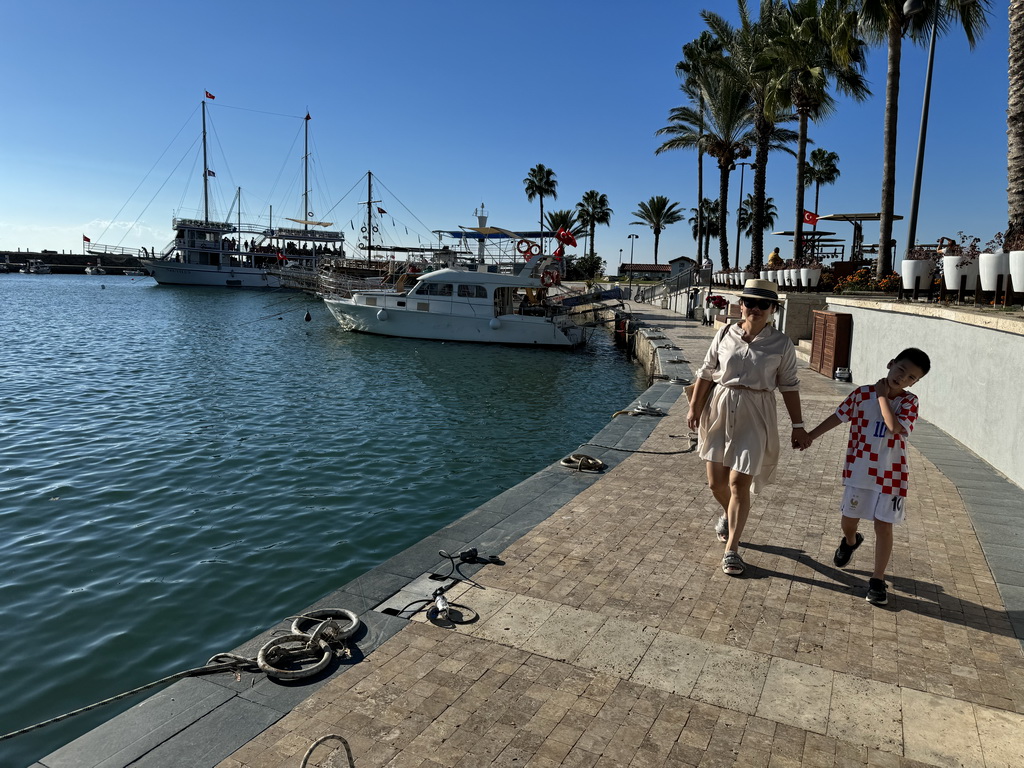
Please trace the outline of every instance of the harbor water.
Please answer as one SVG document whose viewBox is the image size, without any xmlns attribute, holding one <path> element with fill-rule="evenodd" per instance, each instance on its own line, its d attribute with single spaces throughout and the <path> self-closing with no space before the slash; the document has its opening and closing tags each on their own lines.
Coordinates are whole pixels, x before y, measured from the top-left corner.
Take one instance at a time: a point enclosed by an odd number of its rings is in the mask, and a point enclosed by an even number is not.
<svg viewBox="0 0 1024 768">
<path fill-rule="evenodd" d="M 299 294 L 160 287 L 147 277 L 0 274 L 3 413 L 0 446 L 0 646 L 5 648 L 1 735 L 206 662 L 214 653 L 229 650 L 579 447 L 643 390 L 647 382 L 600 331 L 586 351 L 568 352 L 391 339 L 344 332 L 318 300 Z M 0 743 L 0 766 L 25 766 L 142 699 L 134 697 Z"/>
</svg>

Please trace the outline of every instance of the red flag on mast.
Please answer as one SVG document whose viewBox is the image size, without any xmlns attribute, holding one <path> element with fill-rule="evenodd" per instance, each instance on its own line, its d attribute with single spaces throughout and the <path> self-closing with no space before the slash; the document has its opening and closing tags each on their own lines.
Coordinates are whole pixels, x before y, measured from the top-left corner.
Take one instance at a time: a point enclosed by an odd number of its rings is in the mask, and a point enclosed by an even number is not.
<svg viewBox="0 0 1024 768">
<path fill-rule="evenodd" d="M 803 212 L 803 223 L 813 226 L 818 222 L 819 216 L 812 212 L 805 210 Z"/>
<path fill-rule="evenodd" d="M 214 100 L 215 96 L 208 91 L 205 91 L 205 95 L 207 99 Z"/>
<path fill-rule="evenodd" d="M 84 243 L 91 243 L 91 239 L 83 234 L 82 238 Z"/>
</svg>

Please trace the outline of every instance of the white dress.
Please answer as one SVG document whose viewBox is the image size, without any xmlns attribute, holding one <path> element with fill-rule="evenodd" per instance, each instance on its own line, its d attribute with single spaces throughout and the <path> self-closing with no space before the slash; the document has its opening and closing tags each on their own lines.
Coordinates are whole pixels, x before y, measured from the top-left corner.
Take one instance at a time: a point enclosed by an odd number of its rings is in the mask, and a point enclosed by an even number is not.
<svg viewBox="0 0 1024 768">
<path fill-rule="evenodd" d="M 715 336 L 697 375 L 717 384 L 700 418 L 698 451 L 701 458 L 754 477 L 753 491 L 758 492 L 763 486 L 772 482 L 780 454 L 775 391 L 799 391 L 795 348 L 787 335 L 768 324 L 749 344 L 743 340 L 743 331 L 739 323 L 729 325 Z"/>
</svg>

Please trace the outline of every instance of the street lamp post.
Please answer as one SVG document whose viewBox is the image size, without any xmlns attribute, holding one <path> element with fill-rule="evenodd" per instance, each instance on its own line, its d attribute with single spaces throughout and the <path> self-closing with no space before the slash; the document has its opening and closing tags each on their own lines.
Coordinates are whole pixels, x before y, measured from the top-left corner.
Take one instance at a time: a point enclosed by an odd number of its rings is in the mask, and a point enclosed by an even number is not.
<svg viewBox="0 0 1024 768">
<path fill-rule="evenodd" d="M 633 299 L 632 287 L 633 275 L 633 268 L 634 246 L 635 240 L 639 237 L 636 233 L 632 233 L 627 236 L 630 241 L 630 267 L 629 290 L 629 300 Z"/>
<path fill-rule="evenodd" d="M 927 130 L 930 102 L 930 97 L 937 29 L 939 20 L 940 0 L 934 0 L 934 14 L 931 27 L 924 93 L 912 191 L 912 199 L 908 222 L 906 255 L 916 246 L 916 233 Z M 923 0 L 907 0 L 903 7 L 904 16 L 908 18 L 924 10 Z"/>
<path fill-rule="evenodd" d="M 741 180 L 739 190 L 739 201 L 737 211 L 737 215 L 735 255 L 734 259 L 735 263 L 735 268 L 738 269 L 739 265 L 740 235 L 741 233 L 740 214 L 742 210 L 744 178 L 745 167 L 749 166 L 752 170 L 756 169 L 756 163 L 740 161 L 742 162 L 733 163 L 733 170 L 737 164 L 741 167 Z"/>
</svg>

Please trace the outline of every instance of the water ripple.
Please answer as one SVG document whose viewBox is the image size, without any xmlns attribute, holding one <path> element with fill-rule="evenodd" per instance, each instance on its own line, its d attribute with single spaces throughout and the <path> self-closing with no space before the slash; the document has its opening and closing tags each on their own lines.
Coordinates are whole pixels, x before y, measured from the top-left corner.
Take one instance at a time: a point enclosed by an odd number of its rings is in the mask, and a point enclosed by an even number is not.
<svg viewBox="0 0 1024 768">
<path fill-rule="evenodd" d="M 0 539 L 0 643 L 5 649 L 5 690 L 18 693 L 0 698 L 0 732 L 19 728 L 201 663 L 214 653 L 232 648 L 539 470 L 589 438 L 645 384 L 602 336 L 591 350 L 578 354 L 376 338 L 344 333 L 319 303 L 305 297 L 155 287 L 151 282 L 108 276 L 101 290 L 93 277 L 2 275 L 0 293 L 5 330 L 5 405 L 0 457 L 0 490 L 5 536 Z M 3 765 L 24 766 L 134 703 L 132 699 L 5 743 Z M 264 320 L 271 312 L 307 307 L 315 320 L 302 323 L 303 310 Z"/>
</svg>

